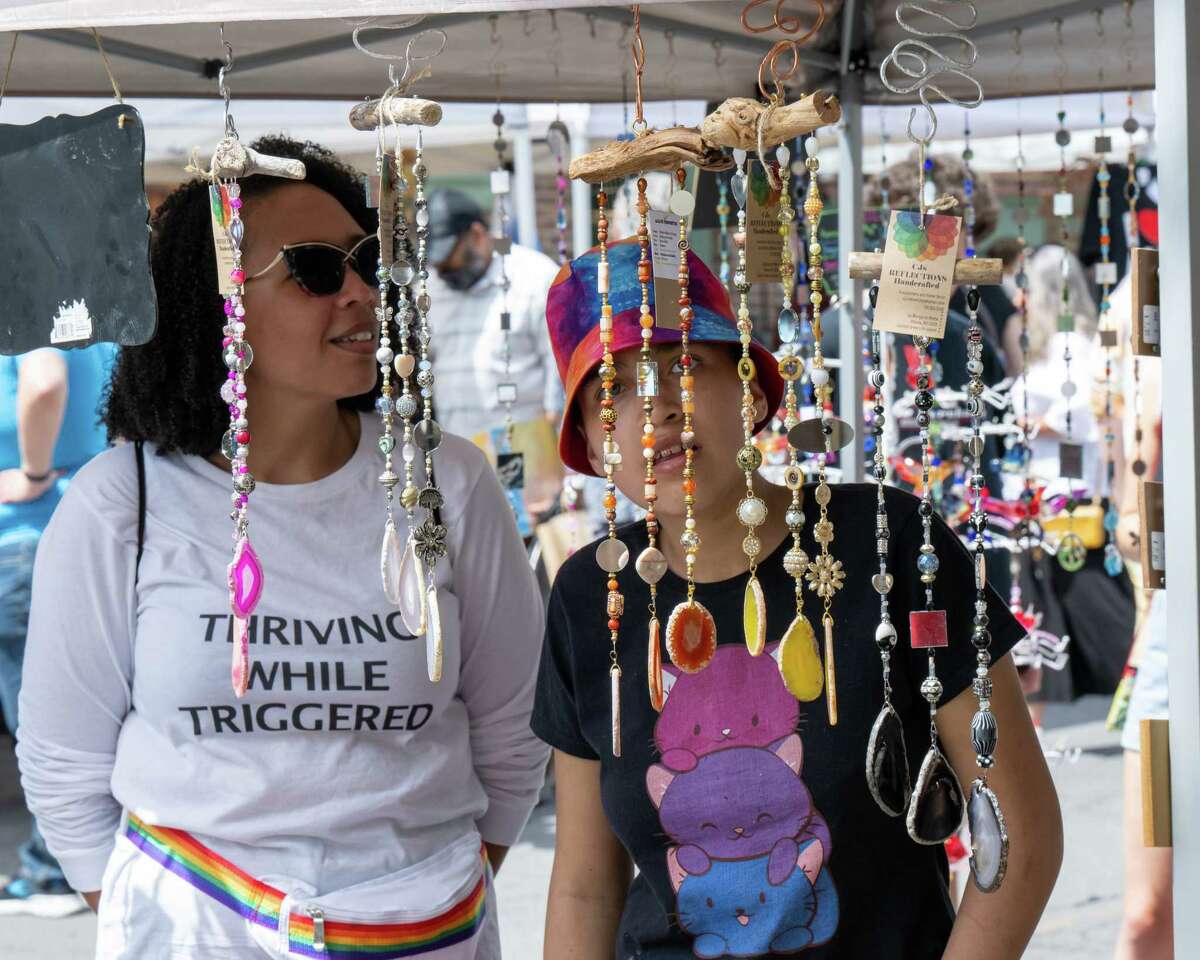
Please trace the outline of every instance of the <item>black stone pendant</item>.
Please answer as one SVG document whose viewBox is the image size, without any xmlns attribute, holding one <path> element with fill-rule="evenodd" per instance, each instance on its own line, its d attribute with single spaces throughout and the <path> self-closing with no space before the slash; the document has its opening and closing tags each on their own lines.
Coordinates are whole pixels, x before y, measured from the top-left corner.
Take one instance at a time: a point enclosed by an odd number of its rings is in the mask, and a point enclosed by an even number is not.
<svg viewBox="0 0 1200 960">
<path fill-rule="evenodd" d="M 966 804 L 961 787 L 953 770 L 936 745 L 932 744 L 923 761 L 908 810 L 907 827 L 910 837 L 917 843 L 933 845 L 942 843 L 955 833 L 961 824 Z"/>
<path fill-rule="evenodd" d="M 968 820 L 972 850 L 970 864 L 975 884 L 982 892 L 989 893 L 998 890 L 1002 883 L 1007 869 L 1008 837 L 998 798 L 982 779 L 976 779 L 972 785 L 968 811 Z"/>
<path fill-rule="evenodd" d="M 875 721 L 870 735 L 866 759 L 866 776 L 870 791 L 877 804 L 884 813 L 893 817 L 902 815 L 908 807 L 912 789 L 902 725 L 898 715 L 890 703 L 885 703 Z"/>
</svg>

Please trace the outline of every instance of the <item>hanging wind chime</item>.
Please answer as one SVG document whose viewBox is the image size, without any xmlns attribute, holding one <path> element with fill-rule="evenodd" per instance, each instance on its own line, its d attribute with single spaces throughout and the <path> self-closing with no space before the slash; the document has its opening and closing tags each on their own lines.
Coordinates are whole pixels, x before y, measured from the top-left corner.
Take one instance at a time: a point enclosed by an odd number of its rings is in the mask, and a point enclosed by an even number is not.
<svg viewBox="0 0 1200 960">
<path fill-rule="evenodd" d="M 972 737 L 982 775 L 972 785 L 971 803 L 967 803 L 956 775 L 940 749 L 936 724 L 937 711 L 944 689 L 936 671 L 935 650 L 950 643 L 946 610 L 936 608 L 935 588 L 940 562 L 933 539 L 934 510 L 931 487 L 932 448 L 933 368 L 929 337 L 913 337 L 921 360 L 917 371 L 915 403 L 922 457 L 919 515 L 923 529 L 917 563 L 918 575 L 925 592 L 925 608 L 909 613 L 910 642 L 914 649 L 928 651 L 928 672 L 919 689 L 930 710 L 930 742 L 907 806 L 906 822 L 911 839 L 921 844 L 941 844 L 957 830 L 966 809 L 972 841 L 972 867 L 978 887 L 987 891 L 999 888 L 1009 843 L 999 803 L 983 776 L 992 764 L 996 730 L 990 707 L 990 680 L 983 548 L 987 522 L 982 499 L 982 393 L 981 334 L 977 320 L 978 289 L 969 289 L 968 373 L 968 407 L 973 423 L 968 445 L 972 466 L 970 481 L 977 595 L 972 640 L 977 652 L 977 669 L 973 689 L 981 704 L 972 722 Z M 963 11 L 961 20 L 950 16 L 950 10 L 932 11 L 907 2 L 897 10 L 897 21 L 910 36 L 901 40 L 880 65 L 881 82 L 891 91 L 903 95 L 918 93 L 928 132 L 919 137 L 913 130 L 917 107 L 909 113 L 908 136 L 918 147 L 919 231 L 934 223 L 926 219 L 927 210 L 945 208 L 927 180 L 926 154 L 937 131 L 937 118 L 927 98 L 931 91 L 957 106 L 972 108 L 982 102 L 982 88 L 968 71 L 976 63 L 977 47 L 961 32 L 976 23 L 975 5 L 967 0 L 943 6 Z M 891 706 L 886 673 L 896 637 L 884 603 L 877 636 L 885 667 L 884 706 L 875 726 L 892 734 L 871 742 L 867 760 L 867 779 L 883 812 L 894 815 L 904 798 L 906 759 L 902 733 L 888 712 Z M 1000 262 L 970 259 L 955 261 L 955 283 L 998 282 Z M 922 12 L 946 25 L 937 35 L 959 44 L 960 56 L 954 56 L 919 39 L 929 34 L 910 26 L 912 16 Z M 851 277 L 878 280 L 883 258 L 855 253 L 851 255 Z M 941 74 L 955 75 L 972 86 L 976 95 L 968 100 L 949 96 L 932 81 Z M 877 538 L 883 562 L 873 584 L 884 598 L 892 585 L 886 571 L 886 538 Z M 889 67 L 903 76 L 896 81 L 889 74 Z M 871 381 L 883 385 L 882 372 Z M 876 457 L 878 479 L 882 453 Z"/>
<path fill-rule="evenodd" d="M 232 491 L 233 551 L 226 578 L 233 619 L 232 687 L 237 697 L 245 695 L 250 675 L 249 636 L 251 617 L 263 593 L 265 579 L 263 566 L 250 541 L 248 502 L 256 484 L 248 465 L 251 439 L 246 374 L 253 362 L 254 352 L 245 337 L 248 321 L 244 300 L 247 277 L 242 260 L 245 232 L 239 179 L 259 174 L 302 181 L 306 174 L 303 162 L 265 156 L 242 145 L 230 110 L 231 94 L 224 80 L 234 66 L 233 47 L 225 40 L 223 24 L 220 28 L 220 41 L 225 50 L 225 59 L 218 72 L 218 88 L 224 102 L 224 137 L 217 145 L 208 170 L 202 172 L 209 180 L 210 210 L 216 248 L 219 292 L 224 296 L 221 354 L 228 372 L 219 394 L 229 413 L 229 425 L 219 447 L 230 464 Z"/>
<path fill-rule="evenodd" d="M 1057 73 L 1059 93 L 1058 126 L 1055 137 L 1060 153 L 1060 166 L 1058 176 L 1058 189 L 1053 198 L 1053 213 L 1059 220 L 1062 255 L 1060 297 L 1057 331 L 1065 334 L 1063 358 L 1066 374 L 1061 390 L 1066 405 L 1065 416 L 1066 438 L 1059 445 L 1059 475 L 1068 480 L 1082 480 L 1083 446 L 1074 441 L 1071 402 L 1078 389 L 1072 378 L 1071 363 L 1071 334 L 1075 332 L 1075 316 L 1070 287 L 1069 221 L 1074 212 L 1074 198 L 1068 185 L 1066 149 L 1071 140 L 1071 135 L 1065 124 L 1066 114 L 1064 97 L 1067 69 L 1062 32 L 1063 22 L 1061 18 L 1055 18 L 1055 50 L 1059 61 Z M 1059 564 L 1067 572 L 1075 572 L 1081 569 L 1086 561 L 1087 549 L 1082 539 L 1074 530 L 1074 517 L 1078 502 L 1073 485 L 1065 500 L 1069 527 L 1057 544 L 1056 557 Z"/>
<path fill-rule="evenodd" d="M 367 203 L 378 210 L 379 261 L 377 266 L 379 343 L 376 358 L 380 368 L 381 394 L 375 403 L 383 428 L 378 444 L 385 466 L 378 479 L 385 492 L 386 519 L 380 557 L 380 571 L 385 597 L 398 606 L 407 631 L 425 638 L 427 676 L 432 683 L 441 680 L 444 656 L 441 618 L 436 583 L 436 563 L 445 556 L 447 531 L 439 516 L 445 500 L 436 483 L 433 454 L 441 444 L 442 432 L 432 415 L 433 371 L 429 353 L 430 342 L 427 246 L 429 218 L 426 190 L 428 172 L 423 158 L 423 128 L 440 122 L 442 111 L 437 102 L 404 96 L 412 85 L 429 74 L 427 63 L 439 54 L 447 41 L 442 31 L 426 30 L 412 37 L 400 58 L 379 54 L 366 49 L 359 40 L 359 27 L 351 37 L 356 48 L 373 59 L 404 62 L 404 73 L 398 78 L 389 62 L 389 86 L 381 98 L 355 106 L 349 118 L 353 128 L 377 132 L 376 173 L 367 183 Z M 400 127 L 416 126 L 411 229 L 404 203 L 409 184 L 403 170 Z M 408 535 L 403 547 L 394 518 L 395 488 L 399 487 Z M 402 474 L 396 474 L 394 455 L 399 427 Z M 424 486 L 417 486 L 416 462 L 424 456 Z M 416 48 L 432 39 L 435 46 L 419 55 Z M 418 509 L 426 512 L 418 523 Z"/>
</svg>

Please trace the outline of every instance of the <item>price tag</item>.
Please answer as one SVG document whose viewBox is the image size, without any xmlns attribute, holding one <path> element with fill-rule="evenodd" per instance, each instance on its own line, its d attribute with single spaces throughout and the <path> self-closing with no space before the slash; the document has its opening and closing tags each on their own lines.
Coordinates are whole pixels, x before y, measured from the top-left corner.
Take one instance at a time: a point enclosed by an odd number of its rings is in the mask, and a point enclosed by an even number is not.
<svg viewBox="0 0 1200 960">
<path fill-rule="evenodd" d="M 1161 531 L 1152 531 L 1150 535 L 1151 545 L 1151 566 L 1154 571 L 1165 571 L 1165 532 Z"/>
<path fill-rule="evenodd" d="M 747 258 L 750 283 L 779 283 L 779 271 L 782 259 L 783 239 L 779 233 L 778 211 L 780 192 L 771 187 L 762 164 L 750 162 L 748 166 L 747 223 Z"/>
<path fill-rule="evenodd" d="M 220 184 L 210 184 L 209 191 L 211 222 L 218 278 L 218 290 L 221 295 L 227 296 L 237 291 L 237 286 L 230 277 L 235 268 L 234 251 L 233 244 L 228 232 L 228 227 L 232 219 L 232 209 L 226 185 Z"/>
<path fill-rule="evenodd" d="M 53 325 L 50 337 L 50 344 L 67 343 L 90 340 L 93 334 L 93 321 L 84 300 L 78 299 L 69 304 L 63 303 L 53 319 Z"/>
<path fill-rule="evenodd" d="M 681 327 L 677 301 L 679 293 L 678 278 L 681 253 L 679 246 L 679 230 L 680 218 L 673 213 L 651 210 L 648 214 L 648 228 L 650 232 L 652 268 L 654 283 L 655 323 L 662 327 L 677 330 Z"/>
<path fill-rule="evenodd" d="M 893 210 L 887 233 L 874 324 L 875 330 L 941 339 L 944 334 L 958 250 L 961 218 L 941 214 L 926 215 L 923 222 L 919 212 Z"/>
<path fill-rule="evenodd" d="M 1161 347 L 1160 309 L 1158 305 L 1143 305 L 1142 314 L 1142 340 L 1149 345 Z"/>
</svg>

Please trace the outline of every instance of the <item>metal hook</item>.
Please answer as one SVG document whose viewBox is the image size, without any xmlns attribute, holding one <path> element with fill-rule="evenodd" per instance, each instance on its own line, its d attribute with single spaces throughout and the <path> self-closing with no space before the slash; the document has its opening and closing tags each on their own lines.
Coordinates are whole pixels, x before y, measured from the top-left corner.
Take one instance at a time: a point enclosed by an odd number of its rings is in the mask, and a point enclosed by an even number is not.
<svg viewBox="0 0 1200 960">
<path fill-rule="evenodd" d="M 531 20 L 531 12 L 527 10 L 522 12 L 523 24 L 523 35 L 528 38 L 532 36 L 535 31 L 535 26 Z"/>
<path fill-rule="evenodd" d="M 1104 11 L 1102 7 L 1099 7 L 1094 10 L 1094 15 L 1096 19 L 1096 26 L 1097 36 L 1101 39 L 1105 38 L 1104 22 L 1103 24 Z"/>
<path fill-rule="evenodd" d="M 586 13 L 586 18 L 589 26 L 590 38 L 595 41 L 596 38 L 596 16 L 592 13 Z"/>
<path fill-rule="evenodd" d="M 1021 27 L 1013 28 L 1013 54 L 1019 57 L 1023 54 L 1021 43 L 1022 31 Z"/>
<path fill-rule="evenodd" d="M 492 75 L 497 85 L 497 99 L 499 99 L 499 93 L 500 79 L 506 71 L 506 65 L 500 60 L 504 47 L 504 40 L 498 29 L 499 14 L 489 14 L 490 30 L 490 42 L 494 48 L 489 64 L 489 71 Z"/>
<path fill-rule="evenodd" d="M 723 55 L 723 47 L 722 42 L 718 39 L 713 39 L 712 44 L 714 55 L 714 63 L 718 70 L 724 66 L 726 61 Z"/>
<path fill-rule="evenodd" d="M 223 64 L 218 71 L 218 91 L 224 101 L 224 125 L 226 136 L 237 138 L 238 134 L 230 109 L 231 101 L 231 94 L 225 82 L 226 75 L 233 70 L 234 62 L 234 54 L 232 45 L 226 40 L 224 23 L 219 23 L 219 41 L 226 51 Z"/>
</svg>

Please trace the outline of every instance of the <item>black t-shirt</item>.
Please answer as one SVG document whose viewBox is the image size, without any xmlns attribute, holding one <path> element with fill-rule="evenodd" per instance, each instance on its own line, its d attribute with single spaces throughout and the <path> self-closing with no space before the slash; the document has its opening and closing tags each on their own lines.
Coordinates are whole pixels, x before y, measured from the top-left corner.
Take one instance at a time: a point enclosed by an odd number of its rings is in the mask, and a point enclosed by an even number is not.
<svg viewBox="0 0 1200 960">
<path fill-rule="evenodd" d="M 768 609 L 768 653 L 751 658 L 743 642 L 743 600 L 748 574 L 697 587 L 696 598 L 715 616 L 719 646 L 712 663 L 695 675 L 678 674 L 661 648 L 669 692 L 661 715 L 650 705 L 647 687 L 647 590 L 632 562 L 648 542 L 643 524 L 621 528 L 632 559 L 618 577 L 626 601 L 618 651 L 622 674 L 622 758 L 611 756 L 610 642 L 605 611 L 606 577 L 594 560 L 595 543 L 566 561 L 553 587 L 531 728 L 546 742 L 572 755 L 600 762 L 601 801 L 612 828 L 639 868 L 629 891 L 613 955 L 618 959 L 679 960 L 691 957 L 804 955 L 842 960 L 923 960 L 941 957 L 953 922 L 944 848 L 912 843 L 902 817 L 890 818 L 879 809 L 868 790 L 864 763 L 870 731 L 882 704 L 882 670 L 874 639 L 880 604 L 870 579 L 878 570 L 874 545 L 876 488 L 868 484 L 836 486 L 829 511 L 835 532 L 832 553 L 845 564 L 847 580 L 833 601 L 839 724 L 829 726 L 825 697 L 801 704 L 786 689 L 771 654 L 794 616 L 794 582 L 781 566 L 790 536 L 757 568 Z M 929 714 L 918 688 L 927 671 L 927 654 L 909 648 L 908 612 L 924 608 L 924 590 L 915 567 L 922 538 L 916 497 L 889 487 L 891 617 L 900 635 L 892 667 L 893 704 L 902 718 L 913 782 L 929 743 Z M 947 703 L 969 686 L 976 668 L 971 633 L 975 592 L 971 560 L 957 538 L 936 518 L 932 537 L 941 562 L 934 598 L 948 613 L 950 644 L 935 656 Z M 994 658 L 1004 655 L 1024 633 L 997 594 L 988 593 Z M 658 608 L 662 624 L 687 591 L 683 580 L 670 571 L 659 585 Z M 811 557 L 819 553 L 810 533 L 818 511 L 811 486 L 805 487 L 803 547 Z M 727 544 L 708 543 L 701 549 L 740 549 L 743 529 L 732 516 Z M 804 612 L 820 635 L 820 602 L 806 586 Z"/>
</svg>

